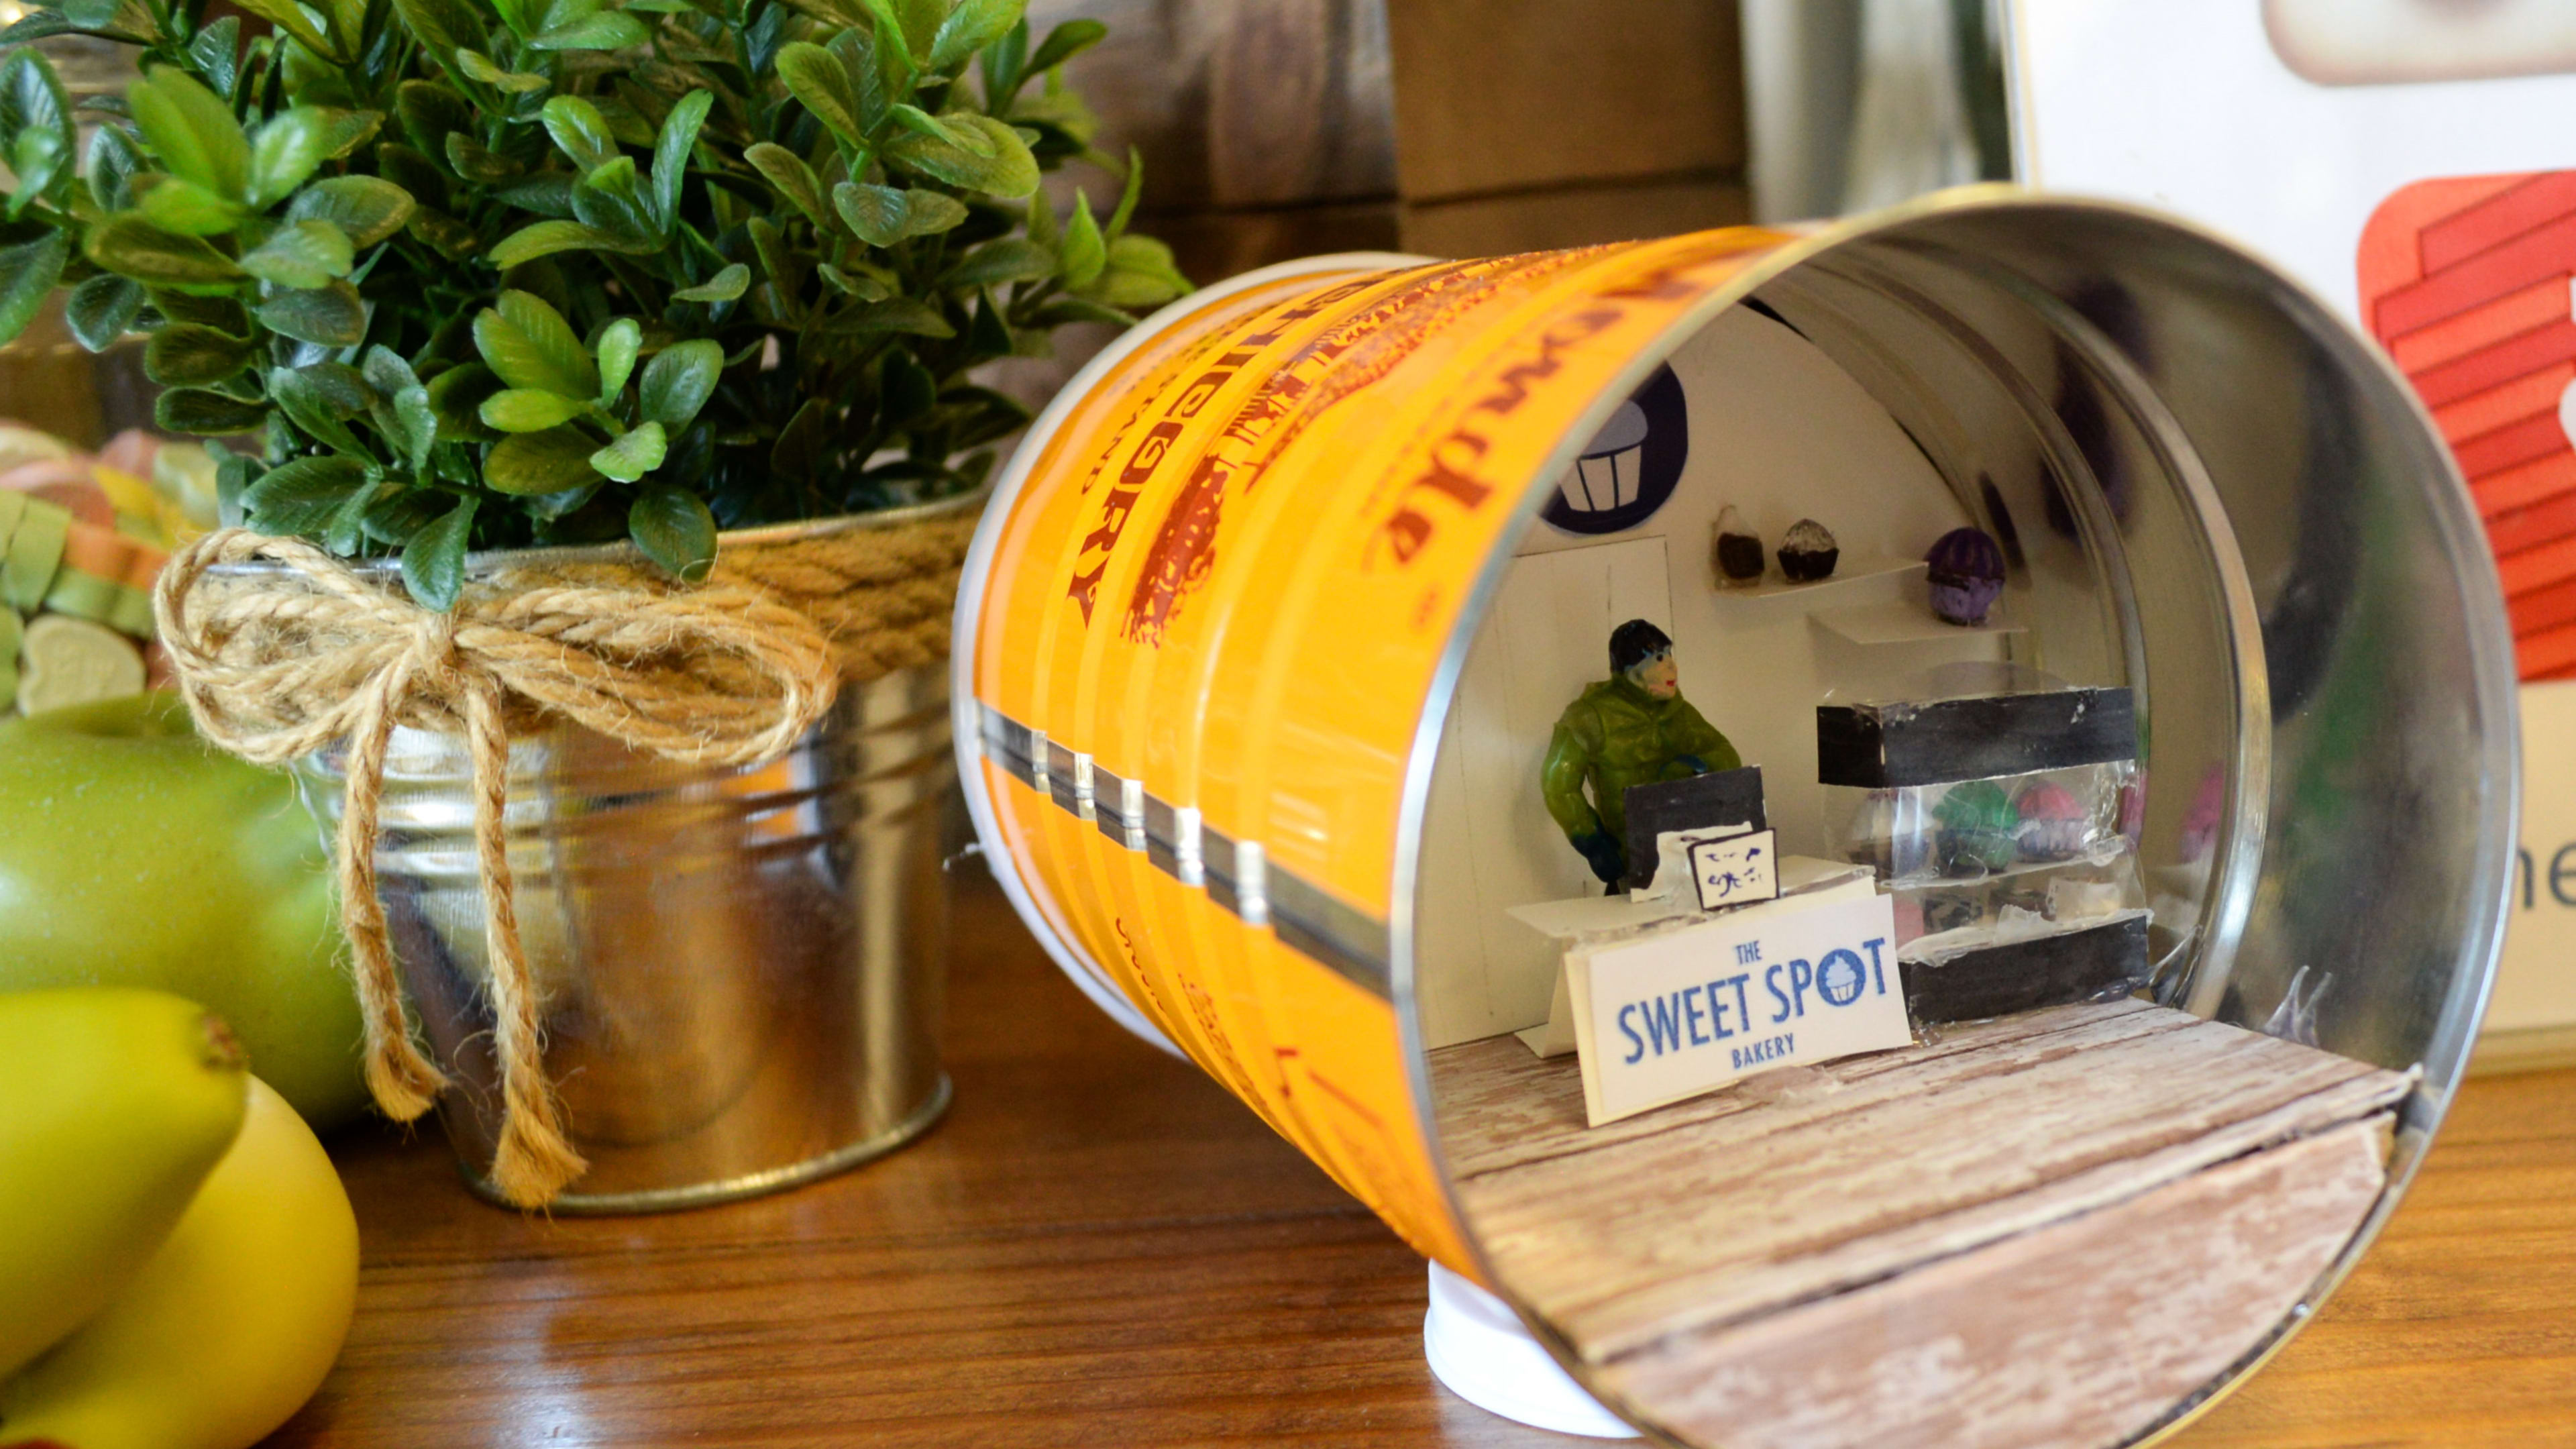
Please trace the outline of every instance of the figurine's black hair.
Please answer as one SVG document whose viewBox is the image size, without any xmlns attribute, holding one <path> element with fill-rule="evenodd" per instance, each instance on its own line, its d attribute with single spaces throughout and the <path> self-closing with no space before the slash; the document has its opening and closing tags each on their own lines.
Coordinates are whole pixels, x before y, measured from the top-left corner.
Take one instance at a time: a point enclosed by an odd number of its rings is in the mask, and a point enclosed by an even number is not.
<svg viewBox="0 0 2576 1449">
<path fill-rule="evenodd" d="M 1614 674 L 1624 674 L 1652 657 L 1669 651 L 1672 644 L 1670 637 L 1661 629 L 1644 619 L 1633 619 L 1617 627 L 1609 638 L 1610 661 Z"/>
</svg>

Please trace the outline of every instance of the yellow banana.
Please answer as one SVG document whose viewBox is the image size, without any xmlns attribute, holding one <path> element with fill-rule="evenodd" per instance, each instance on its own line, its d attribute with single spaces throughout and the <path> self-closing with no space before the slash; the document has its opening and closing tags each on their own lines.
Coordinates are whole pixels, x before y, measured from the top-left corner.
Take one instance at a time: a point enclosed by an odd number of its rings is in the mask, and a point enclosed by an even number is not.
<svg viewBox="0 0 2576 1449">
<path fill-rule="evenodd" d="M 0 994 L 0 1380 L 103 1309 L 153 1255 L 235 1137 L 245 1115 L 247 1072 L 223 1023 L 197 1005 L 163 993 L 136 989 L 78 988 Z"/>
<path fill-rule="evenodd" d="M 247 1449 L 286 1421 L 319 1388 L 344 1340 L 355 1305 L 358 1241 L 355 1219 L 339 1177 L 311 1130 L 271 1088 L 253 1079 L 248 1117 L 233 1148 L 216 1167 L 160 1250 L 113 1304 L 0 1390 L 0 1449 Z"/>
</svg>

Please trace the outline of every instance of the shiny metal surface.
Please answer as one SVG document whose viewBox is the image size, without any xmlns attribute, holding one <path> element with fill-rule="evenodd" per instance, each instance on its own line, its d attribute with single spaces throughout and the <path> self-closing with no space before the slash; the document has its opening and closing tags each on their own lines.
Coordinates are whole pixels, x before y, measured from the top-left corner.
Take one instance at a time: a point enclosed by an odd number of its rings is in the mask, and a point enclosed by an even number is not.
<svg viewBox="0 0 2576 1449">
<path fill-rule="evenodd" d="M 673 765 L 577 727 L 561 725 L 512 740 L 507 824 L 518 914 L 541 1004 L 545 1067 L 589 1171 L 552 1205 L 553 1212 L 635 1212 L 689 1207 L 767 1192 L 845 1168 L 899 1146 L 935 1122 L 950 1093 L 937 1054 L 949 911 L 942 833 L 954 775 L 945 666 L 932 664 L 846 687 L 826 720 L 783 759 L 749 770 Z M 501 1115 L 466 759 L 461 738 L 402 729 L 389 752 L 378 866 L 390 932 L 414 1005 L 439 1060 L 458 1082 L 441 1107 L 467 1179 L 484 1195 Z M 340 791 L 338 755 L 298 768 L 317 813 L 336 823 Z"/>
</svg>

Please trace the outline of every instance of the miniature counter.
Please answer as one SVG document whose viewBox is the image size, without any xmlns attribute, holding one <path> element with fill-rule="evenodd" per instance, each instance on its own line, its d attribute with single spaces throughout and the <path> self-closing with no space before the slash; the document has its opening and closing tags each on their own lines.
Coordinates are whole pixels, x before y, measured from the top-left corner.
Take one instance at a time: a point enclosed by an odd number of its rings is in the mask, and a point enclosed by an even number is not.
<svg viewBox="0 0 2576 1449">
<path fill-rule="evenodd" d="M 623 1445 L 1139 1446 L 1249 1440 L 1334 1445 L 1568 1446 L 1583 1442 L 1499 1422 L 1435 1386 L 1420 1353 L 1422 1263 L 1209 1080 L 1125 1038 L 1056 975 L 981 876 L 962 894 L 949 1046 L 958 1099 L 949 1119 L 915 1148 L 832 1181 L 766 1200 L 658 1218 L 522 1220 L 466 1196 L 434 1129 L 407 1144 L 392 1132 L 354 1134 L 336 1144 L 363 1226 L 365 1270 L 358 1323 L 326 1388 L 268 1447 Z M 2395 1223 L 2316 1324 L 2238 1394 L 2171 1442 L 2185 1449 L 2526 1445 L 2563 1441 L 2576 1412 L 2576 1071 L 2471 1081 Z"/>
</svg>

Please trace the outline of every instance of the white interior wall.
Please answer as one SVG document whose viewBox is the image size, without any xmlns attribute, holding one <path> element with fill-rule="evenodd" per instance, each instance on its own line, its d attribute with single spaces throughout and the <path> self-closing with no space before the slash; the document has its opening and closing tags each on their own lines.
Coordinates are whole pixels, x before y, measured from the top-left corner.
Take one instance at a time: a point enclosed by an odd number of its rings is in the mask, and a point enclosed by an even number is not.
<svg viewBox="0 0 2576 1449">
<path fill-rule="evenodd" d="M 1931 465 L 1887 413 L 1823 353 L 1780 323 L 1744 308 L 1730 309 L 1671 359 L 1689 405 L 1690 451 L 1672 500 L 1637 530 L 1605 537 L 1568 534 L 1539 522 L 1522 541 L 1522 558 L 1660 540 L 1666 607 L 1684 694 L 1764 773 L 1768 811 L 1786 852 L 1823 853 L 1822 798 L 1815 781 L 1814 706 L 1828 691 L 1887 692 L 1937 662 L 2003 657 L 1999 635 L 1931 627 L 1898 644 L 1857 645 L 1810 617 L 1922 601 L 1921 571 L 1871 572 L 1873 567 L 1918 559 L 1940 534 L 1970 521 Z M 1636 595 L 1640 572 L 1607 565 L 1642 554 L 1602 552 L 1555 569 L 1516 565 L 1479 634 L 1448 720 L 1426 814 L 1417 920 L 1416 991 L 1430 1047 L 1537 1025 L 1546 1015 L 1558 956 L 1540 936 L 1502 915 L 1509 906 L 1583 891 L 1590 873 L 1535 804 L 1539 767 L 1554 720 L 1580 687 L 1556 678 L 1580 628 L 1538 629 L 1549 611 L 1598 629 L 1586 678 L 1607 677 L 1607 629 L 1628 617 L 1657 617 Z M 1836 579 L 1810 588 L 1751 596 L 1717 587 L 1711 558 L 1715 517 L 1730 503 L 1770 547 L 1800 517 L 1814 517 L 1833 531 L 1842 550 Z"/>
</svg>

